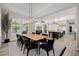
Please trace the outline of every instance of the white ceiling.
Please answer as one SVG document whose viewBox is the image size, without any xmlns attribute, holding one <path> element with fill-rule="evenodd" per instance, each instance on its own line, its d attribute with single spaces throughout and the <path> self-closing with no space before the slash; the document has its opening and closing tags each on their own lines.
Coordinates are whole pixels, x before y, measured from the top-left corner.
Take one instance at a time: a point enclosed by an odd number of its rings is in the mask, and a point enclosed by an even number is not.
<svg viewBox="0 0 79 59">
<path fill-rule="evenodd" d="M 54 13 L 61 10 L 66 9 L 70 7 L 72 7 L 76 5 L 75 3 L 32 3 L 32 14 L 33 16 L 38 18 L 41 17 L 42 17 L 51 13 Z M 24 16 L 29 16 L 29 3 L 5 3 L 0 5 L 4 6 L 3 7 L 12 12 L 20 14 Z"/>
</svg>

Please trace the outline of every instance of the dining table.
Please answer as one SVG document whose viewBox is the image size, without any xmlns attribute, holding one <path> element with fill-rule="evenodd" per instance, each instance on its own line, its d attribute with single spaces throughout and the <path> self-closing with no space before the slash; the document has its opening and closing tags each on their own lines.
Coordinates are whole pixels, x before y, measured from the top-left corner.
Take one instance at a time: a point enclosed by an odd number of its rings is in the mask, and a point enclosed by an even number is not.
<svg viewBox="0 0 79 59">
<path fill-rule="evenodd" d="M 48 37 L 49 36 L 45 36 L 41 34 L 38 35 L 38 34 L 27 33 L 25 34 L 21 34 L 24 36 L 29 38 L 33 41 L 36 41 L 38 45 L 38 47 L 37 52 L 39 56 L 40 53 L 40 41 L 44 39 L 47 39 Z"/>
</svg>

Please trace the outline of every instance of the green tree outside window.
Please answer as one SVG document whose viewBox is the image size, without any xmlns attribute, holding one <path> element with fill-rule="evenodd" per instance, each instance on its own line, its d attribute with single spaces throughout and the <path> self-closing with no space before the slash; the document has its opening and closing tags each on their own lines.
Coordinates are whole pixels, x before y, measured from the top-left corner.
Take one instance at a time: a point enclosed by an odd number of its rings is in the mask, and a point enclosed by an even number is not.
<svg viewBox="0 0 79 59">
<path fill-rule="evenodd" d="M 18 22 L 14 21 L 12 24 L 12 28 L 14 33 L 17 33 L 19 29 L 19 27 L 20 27 Z"/>
<path fill-rule="evenodd" d="M 23 28 L 24 27 L 26 32 L 28 32 L 28 23 L 24 23 L 26 24 L 23 24 Z"/>
<path fill-rule="evenodd" d="M 41 33 L 42 33 L 42 26 L 37 26 L 36 28 L 36 32 Z"/>
</svg>

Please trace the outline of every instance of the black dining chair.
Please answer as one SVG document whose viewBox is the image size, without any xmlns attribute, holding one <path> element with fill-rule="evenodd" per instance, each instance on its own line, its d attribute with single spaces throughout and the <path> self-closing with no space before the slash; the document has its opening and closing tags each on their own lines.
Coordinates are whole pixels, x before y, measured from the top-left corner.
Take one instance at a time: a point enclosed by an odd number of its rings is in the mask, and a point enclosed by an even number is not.
<svg viewBox="0 0 79 59">
<path fill-rule="evenodd" d="M 39 35 L 43 32 L 40 30 L 36 30 L 36 34 Z"/>
<path fill-rule="evenodd" d="M 34 32 L 32 32 L 32 34 L 37 34 Z"/>
<path fill-rule="evenodd" d="M 37 48 L 37 44 L 34 43 L 36 42 L 32 42 L 28 41 L 30 40 L 30 38 L 23 36 L 24 40 L 23 38 L 24 44 L 24 48 L 23 53 L 25 53 L 25 49 L 27 49 L 27 57 L 28 55 L 30 50 Z"/>
<path fill-rule="evenodd" d="M 43 44 L 47 42 L 47 39 L 45 38 L 39 41 L 41 42 L 39 43 Z M 42 33 L 43 36 L 49 36 L 46 34 Z"/>
<path fill-rule="evenodd" d="M 21 50 L 22 50 L 24 43 L 22 36 L 23 35 L 18 34 L 20 43 Z"/>
<path fill-rule="evenodd" d="M 24 31 L 23 30 L 22 34 L 26 34 L 28 32 Z"/>
<path fill-rule="evenodd" d="M 44 49 L 47 53 L 47 56 L 49 56 L 49 51 L 53 50 L 53 55 L 55 55 L 54 49 L 54 45 L 53 47 L 55 40 L 49 40 L 44 44 L 40 45 L 40 48 Z"/>
<path fill-rule="evenodd" d="M 21 41 L 20 40 L 19 34 L 16 34 L 17 40 L 17 44 L 20 48 Z"/>
</svg>

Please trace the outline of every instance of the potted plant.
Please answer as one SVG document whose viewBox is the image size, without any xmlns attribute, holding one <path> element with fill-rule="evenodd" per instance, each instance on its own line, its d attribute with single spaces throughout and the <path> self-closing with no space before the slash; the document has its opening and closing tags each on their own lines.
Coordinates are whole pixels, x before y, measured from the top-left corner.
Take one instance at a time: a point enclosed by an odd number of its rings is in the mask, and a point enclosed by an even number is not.
<svg viewBox="0 0 79 59">
<path fill-rule="evenodd" d="M 2 30 L 5 34 L 6 39 L 5 37 L 4 42 L 6 43 L 10 41 L 10 39 L 8 37 L 8 33 L 11 23 L 10 25 L 9 14 L 7 12 L 6 14 L 2 14 Z"/>
</svg>

